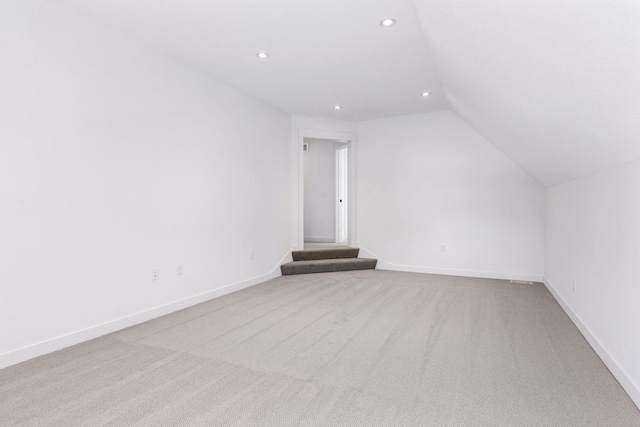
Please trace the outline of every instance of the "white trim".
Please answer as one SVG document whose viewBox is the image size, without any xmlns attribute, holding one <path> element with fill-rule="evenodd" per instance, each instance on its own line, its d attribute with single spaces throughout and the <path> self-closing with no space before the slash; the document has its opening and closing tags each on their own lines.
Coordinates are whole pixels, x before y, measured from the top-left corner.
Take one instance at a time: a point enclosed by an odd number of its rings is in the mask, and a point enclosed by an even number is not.
<svg viewBox="0 0 640 427">
<path fill-rule="evenodd" d="M 432 274 L 493 279 L 504 280 L 517 280 L 524 281 L 541 282 L 543 278 L 541 275 L 504 272 L 485 271 L 477 270 L 454 269 L 437 267 L 423 266 L 415 266 L 396 264 L 386 261 L 360 245 L 360 252 L 365 253 L 368 257 L 372 257 L 378 259 L 378 264 L 376 268 L 383 270 L 388 270 Z"/>
<path fill-rule="evenodd" d="M 259 284 L 279 276 L 280 265 L 292 256 L 290 249 L 273 271 L 265 274 L 186 298 L 126 316 L 84 329 L 33 344 L 14 350 L 0 354 L 0 370 L 24 361 L 99 337 L 110 333 L 130 327 L 179 310 Z"/>
<path fill-rule="evenodd" d="M 455 276 L 505 280 L 513 280 L 537 282 L 542 282 L 542 276 L 533 274 L 524 274 L 508 272 L 500 272 L 476 270 L 454 269 L 422 266 L 394 265 L 394 270 L 400 271 L 433 274 Z"/>
<path fill-rule="evenodd" d="M 346 215 L 347 217 L 347 222 L 346 226 L 347 230 L 347 237 L 349 234 L 349 208 L 350 202 L 349 187 L 349 144 L 345 144 L 335 150 L 335 186 L 336 186 L 334 202 L 335 208 L 335 243 L 340 244 L 348 244 L 348 237 L 344 240 L 340 240 L 341 220 L 341 203 L 345 203 L 347 207 Z M 347 168 L 347 175 L 346 177 L 347 185 L 346 192 L 342 198 L 340 194 L 341 175 L 340 164 L 340 154 L 343 149 L 346 154 L 347 160 L 346 170 Z"/>
<path fill-rule="evenodd" d="M 285 263 L 291 262 L 293 261 L 292 254 L 292 253 L 294 249 L 292 247 L 285 255 L 280 261 L 276 267 L 272 270 L 271 274 L 271 278 L 274 279 L 278 277 L 282 276 L 281 269 L 281 265 Z"/>
<path fill-rule="evenodd" d="M 576 312 L 572 309 L 569 303 L 558 293 L 556 289 L 548 279 L 544 276 L 543 282 L 549 291 L 568 316 L 573 322 L 593 349 L 617 380 L 635 404 L 640 408 L 640 387 L 629 375 L 626 371 L 609 352 Z"/>
<path fill-rule="evenodd" d="M 304 239 L 305 242 L 318 243 L 336 243 L 335 237 L 325 237 L 309 236 L 305 236 Z"/>
<path fill-rule="evenodd" d="M 357 134 L 351 132 L 329 131 L 324 130 L 308 129 L 298 128 L 298 138 L 308 138 L 323 139 L 341 141 L 349 141 L 349 142 L 357 140 Z"/>
<path fill-rule="evenodd" d="M 304 160 L 302 148 L 305 138 L 327 139 L 339 141 L 343 141 L 349 146 L 348 171 L 349 186 L 348 191 L 350 202 L 348 208 L 348 240 L 347 244 L 352 247 L 356 247 L 357 243 L 357 185 L 356 187 L 357 175 L 356 163 L 357 155 L 357 134 L 350 132 L 341 132 L 299 128 L 297 131 L 297 140 L 293 148 L 293 158 L 297 157 L 298 165 L 296 177 L 294 172 L 293 180 L 298 183 L 298 202 L 297 219 L 294 214 L 293 221 L 297 220 L 298 234 L 298 241 L 294 243 L 299 247 L 304 247 Z"/>
<path fill-rule="evenodd" d="M 385 270 L 393 270 L 393 265 L 382 259 L 382 258 L 361 246 L 359 248 L 359 257 L 368 258 L 372 258 L 377 259 L 376 269 Z"/>
<path fill-rule="evenodd" d="M 339 168 L 339 159 L 338 148 L 335 151 L 335 166 L 334 164 L 335 182 L 334 207 L 334 212 L 335 216 L 334 223 L 335 227 L 334 228 L 335 239 L 334 242 L 339 243 L 339 231 L 340 227 L 339 225 L 340 217 L 339 213 L 340 209 L 340 205 L 338 201 L 340 196 L 340 192 L 339 183 L 340 185 L 339 176 L 340 175 Z M 306 236 L 304 241 L 309 241 Z"/>
</svg>

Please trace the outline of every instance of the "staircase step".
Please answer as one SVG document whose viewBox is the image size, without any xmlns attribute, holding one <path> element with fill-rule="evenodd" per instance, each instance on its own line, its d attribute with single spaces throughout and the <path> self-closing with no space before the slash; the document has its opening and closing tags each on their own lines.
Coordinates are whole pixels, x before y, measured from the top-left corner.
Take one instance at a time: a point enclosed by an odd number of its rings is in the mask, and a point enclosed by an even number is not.
<svg viewBox="0 0 640 427">
<path fill-rule="evenodd" d="M 319 260 L 328 259 L 357 258 L 359 253 L 359 248 L 344 247 L 344 248 L 315 249 L 310 250 L 296 251 L 292 251 L 293 260 L 298 261 Z"/>
<path fill-rule="evenodd" d="M 374 269 L 377 263 L 377 259 L 359 258 L 339 258 L 335 259 L 324 259 L 316 260 L 294 261 L 281 266 L 282 275 L 288 275 L 314 273 L 345 271 L 355 270 Z"/>
</svg>

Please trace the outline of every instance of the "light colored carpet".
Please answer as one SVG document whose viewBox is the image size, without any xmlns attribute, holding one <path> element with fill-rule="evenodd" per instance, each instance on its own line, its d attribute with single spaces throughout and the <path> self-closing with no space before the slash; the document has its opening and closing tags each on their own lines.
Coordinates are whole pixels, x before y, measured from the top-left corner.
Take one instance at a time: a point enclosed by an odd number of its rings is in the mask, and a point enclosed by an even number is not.
<svg viewBox="0 0 640 427">
<path fill-rule="evenodd" d="M 520 426 L 640 426 L 640 413 L 542 284 L 513 284 L 503 281 L 369 270 L 284 277 L 31 361 L 0 371 L 0 426 Z"/>
</svg>

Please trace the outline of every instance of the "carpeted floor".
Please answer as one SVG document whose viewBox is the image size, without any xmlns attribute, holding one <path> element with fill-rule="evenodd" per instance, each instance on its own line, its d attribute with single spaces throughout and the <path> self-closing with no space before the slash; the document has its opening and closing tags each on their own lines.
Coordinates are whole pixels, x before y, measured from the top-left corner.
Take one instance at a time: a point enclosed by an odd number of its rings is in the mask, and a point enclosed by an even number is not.
<svg viewBox="0 0 640 427">
<path fill-rule="evenodd" d="M 542 284 L 514 284 L 503 281 L 369 270 L 283 277 L 119 332 L 0 371 L 0 425 L 57 426 L 537 426 L 640 426 L 640 413 Z"/>
</svg>

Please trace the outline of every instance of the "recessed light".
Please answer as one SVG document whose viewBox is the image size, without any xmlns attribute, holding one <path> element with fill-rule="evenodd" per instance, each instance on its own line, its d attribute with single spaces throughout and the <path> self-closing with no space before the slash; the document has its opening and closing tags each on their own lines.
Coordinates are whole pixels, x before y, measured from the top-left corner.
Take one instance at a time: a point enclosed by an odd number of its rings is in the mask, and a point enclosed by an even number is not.
<svg viewBox="0 0 640 427">
<path fill-rule="evenodd" d="M 339 105 L 335 105 L 333 108 L 336 110 L 340 110 L 342 107 Z"/>
<path fill-rule="evenodd" d="M 421 95 L 423 97 L 427 97 L 431 94 L 428 92 L 422 92 Z"/>
<path fill-rule="evenodd" d="M 260 52 L 255 55 L 260 59 L 267 59 L 271 56 L 268 53 L 264 52 Z"/>
<path fill-rule="evenodd" d="M 385 18 L 380 21 L 380 25 L 383 27 L 390 27 L 395 25 L 396 24 L 396 20 L 392 18 Z"/>
</svg>

